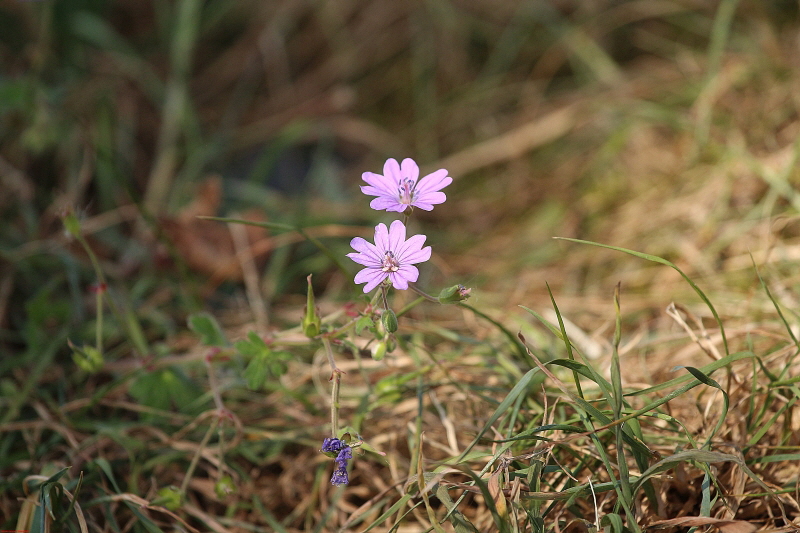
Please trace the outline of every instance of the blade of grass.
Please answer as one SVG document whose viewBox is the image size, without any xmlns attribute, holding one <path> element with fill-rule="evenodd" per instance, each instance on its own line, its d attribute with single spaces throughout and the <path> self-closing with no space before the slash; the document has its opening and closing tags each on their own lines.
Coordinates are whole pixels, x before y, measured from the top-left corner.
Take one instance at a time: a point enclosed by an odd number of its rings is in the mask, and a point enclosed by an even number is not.
<svg viewBox="0 0 800 533">
<path fill-rule="evenodd" d="M 348 278 L 351 276 L 350 272 L 340 260 L 338 255 L 334 253 L 317 238 L 308 234 L 304 229 L 296 226 L 285 224 L 269 222 L 261 222 L 230 218 L 206 216 L 198 216 L 199 219 L 228 223 L 241 224 L 255 226 L 267 229 L 286 232 L 293 231 L 299 234 L 308 241 L 318 248 L 325 256 L 329 258 L 338 269 Z"/>
<path fill-rule="evenodd" d="M 468 304 L 461 302 L 456 305 L 466 308 L 478 316 L 491 323 L 501 331 L 510 341 L 516 348 L 522 360 L 527 359 L 525 348 L 511 332 L 500 323 L 489 316 Z"/>
<path fill-rule="evenodd" d="M 751 253 L 750 256 L 753 266 L 753 267 L 762 288 L 772 303 L 779 317 L 792 340 L 798 348 L 798 351 L 788 358 L 780 373 L 780 377 L 783 377 L 790 369 L 795 356 L 800 352 L 800 341 L 795 335 L 791 327 L 783 313 L 779 304 L 772 294 L 760 273 L 760 272 Z"/>
<path fill-rule="evenodd" d="M 643 259 L 670 267 L 677 271 L 687 282 L 704 302 L 711 312 L 715 319 L 718 325 L 724 346 L 725 354 L 729 356 L 729 351 L 727 339 L 722 322 L 714 306 L 702 290 L 677 266 L 673 263 L 660 257 L 610 245 L 578 239 L 563 237 L 555 237 L 555 239 L 584 244 L 605 248 L 625 253 Z"/>
<path fill-rule="evenodd" d="M 513 405 L 518 396 L 528 393 L 528 384 L 534 376 L 540 369 L 535 368 L 528 371 L 519 381 L 506 396 L 476 435 L 472 442 L 466 447 L 454 462 L 460 464 L 475 445 L 479 442 L 482 437 L 497 420 L 506 413 L 509 408 Z"/>
<path fill-rule="evenodd" d="M 572 345 L 568 337 L 561 314 L 554 297 L 551 289 L 548 283 L 546 283 L 547 288 L 550 299 L 558 320 L 562 339 L 566 346 L 568 358 L 573 361 L 575 360 L 572 349 Z M 573 373 L 573 378 L 578 395 L 582 398 L 584 398 L 578 375 L 574 370 Z"/>
<path fill-rule="evenodd" d="M 713 438 L 721 428 L 728 411 L 729 405 L 729 396 L 717 382 L 697 369 L 692 367 L 685 367 L 697 380 L 708 386 L 718 389 L 723 395 L 723 408 L 718 421 L 714 428 L 709 435 L 705 444 L 701 447 L 704 449 L 710 449 Z"/>
</svg>

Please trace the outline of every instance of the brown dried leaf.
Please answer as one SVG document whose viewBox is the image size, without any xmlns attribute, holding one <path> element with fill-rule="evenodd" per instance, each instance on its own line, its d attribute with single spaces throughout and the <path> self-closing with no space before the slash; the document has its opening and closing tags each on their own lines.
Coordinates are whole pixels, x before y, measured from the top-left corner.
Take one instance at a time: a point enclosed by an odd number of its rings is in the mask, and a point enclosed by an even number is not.
<svg viewBox="0 0 800 533">
<path fill-rule="evenodd" d="M 221 179 L 216 176 L 208 179 L 199 186 L 194 200 L 173 217 L 162 217 L 159 221 L 163 232 L 173 243 L 177 251 L 191 269 L 207 275 L 213 283 L 225 280 L 241 280 L 243 276 L 240 258 L 236 254 L 229 228 L 223 224 L 201 220 L 198 216 L 216 216 L 221 200 Z M 265 252 L 256 252 L 254 244 L 269 238 L 262 227 L 246 226 L 247 242 L 250 243 L 252 257 L 264 256 Z M 263 216 L 257 212 L 243 213 L 239 218 L 256 222 L 263 221 Z"/>
<path fill-rule="evenodd" d="M 497 470 L 490 476 L 487 487 L 489 492 L 491 495 L 498 513 L 501 518 L 508 518 L 508 511 L 504 494 L 500 486 L 499 480 L 501 471 Z"/>
</svg>

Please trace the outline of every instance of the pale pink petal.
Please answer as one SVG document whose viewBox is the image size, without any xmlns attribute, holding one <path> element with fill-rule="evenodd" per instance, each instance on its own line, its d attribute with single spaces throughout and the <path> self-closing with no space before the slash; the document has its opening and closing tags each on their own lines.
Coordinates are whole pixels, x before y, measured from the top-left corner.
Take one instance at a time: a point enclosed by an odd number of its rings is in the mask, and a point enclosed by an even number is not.
<svg viewBox="0 0 800 533">
<path fill-rule="evenodd" d="M 397 186 L 392 179 L 381 175 L 370 172 L 364 172 L 362 175 L 362 179 L 369 185 L 361 187 L 363 193 L 371 195 L 391 195 L 395 193 Z"/>
<path fill-rule="evenodd" d="M 406 230 L 405 226 L 402 221 L 396 220 L 391 223 L 389 234 L 389 247 L 386 249 L 393 252 L 397 258 L 398 252 L 405 242 Z"/>
<path fill-rule="evenodd" d="M 406 253 L 401 262 L 401 264 L 415 264 L 427 261 L 431 258 L 431 247 L 427 246 L 421 250 Z"/>
<path fill-rule="evenodd" d="M 387 273 L 379 269 L 367 268 L 368 269 L 363 269 L 357 273 L 354 280 L 356 284 L 367 282 L 363 289 L 364 294 L 372 290 L 377 286 L 387 277 Z"/>
<path fill-rule="evenodd" d="M 414 235 L 394 250 L 395 254 L 399 261 L 403 262 L 403 261 L 408 254 L 416 252 L 420 250 L 424 244 L 426 237 L 425 235 Z"/>
<path fill-rule="evenodd" d="M 381 263 L 376 261 L 374 257 L 370 255 L 362 253 L 350 253 L 345 255 L 349 258 L 359 264 L 370 267 L 377 268 L 381 266 Z"/>
<path fill-rule="evenodd" d="M 389 272 L 389 278 L 392 283 L 393 287 L 398 290 L 408 290 L 408 281 L 403 278 L 398 272 Z"/>
<path fill-rule="evenodd" d="M 407 208 L 407 206 L 403 204 L 399 203 L 397 199 L 393 197 L 384 196 L 380 196 L 374 199 L 370 202 L 370 206 L 372 209 L 379 210 L 396 211 L 401 212 Z"/>
<path fill-rule="evenodd" d="M 433 209 L 433 205 L 428 203 L 422 203 L 418 201 L 414 201 L 412 205 L 418 208 L 426 211 L 430 211 Z"/>
<path fill-rule="evenodd" d="M 398 271 L 389 273 L 389 277 L 395 289 L 402 290 L 406 290 L 408 287 L 408 281 L 413 282 L 417 280 L 419 275 L 419 272 L 417 268 L 411 265 L 400 266 Z"/>
<path fill-rule="evenodd" d="M 361 190 L 363 194 L 374 196 L 391 196 L 387 192 L 377 187 L 371 186 L 361 186 Z"/>
<path fill-rule="evenodd" d="M 413 159 L 407 158 L 402 161 L 401 166 L 401 174 L 402 178 L 407 178 L 412 180 L 415 184 L 419 176 L 419 168 L 416 162 Z"/>
<path fill-rule="evenodd" d="M 452 178 L 447 175 L 448 173 L 446 169 L 441 169 L 427 175 L 420 180 L 415 189 L 418 193 L 423 194 L 429 192 L 438 191 L 453 182 Z"/>
<path fill-rule="evenodd" d="M 385 180 L 393 186 L 394 190 L 400 182 L 401 174 L 401 167 L 395 159 L 391 158 L 385 162 L 384 167 L 384 176 Z"/>
<path fill-rule="evenodd" d="M 446 195 L 441 192 L 428 192 L 423 194 L 418 195 L 414 202 L 413 201 L 414 206 L 420 207 L 423 205 L 433 206 L 434 205 L 443 203 L 446 199 Z"/>
<path fill-rule="evenodd" d="M 400 269 L 395 274 L 399 274 L 406 280 L 412 282 L 416 282 L 419 276 L 419 271 L 416 266 L 410 265 L 400 266 Z"/>
<path fill-rule="evenodd" d="M 377 252 L 373 244 L 360 237 L 356 237 L 351 240 L 350 245 L 354 250 L 361 253 L 374 255 L 376 258 L 378 257 Z"/>
<path fill-rule="evenodd" d="M 385 255 L 385 251 L 391 250 L 390 246 L 390 242 L 389 233 L 387 228 L 385 224 L 381 223 L 376 226 L 375 231 L 375 246 L 382 261 Z"/>
<path fill-rule="evenodd" d="M 391 177 L 382 176 L 373 172 L 365 172 L 361 174 L 361 179 L 367 182 L 367 185 L 362 185 L 360 190 L 368 189 L 369 187 L 373 187 L 381 192 L 381 194 L 390 194 L 394 192 L 397 187 L 392 181 Z M 372 194 L 371 192 L 366 194 Z"/>
</svg>

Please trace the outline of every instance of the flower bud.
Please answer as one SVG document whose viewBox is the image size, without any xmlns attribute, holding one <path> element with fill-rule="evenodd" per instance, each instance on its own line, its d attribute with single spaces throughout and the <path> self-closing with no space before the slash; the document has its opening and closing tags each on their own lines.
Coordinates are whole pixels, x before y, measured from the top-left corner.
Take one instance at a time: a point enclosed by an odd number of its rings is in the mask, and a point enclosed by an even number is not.
<svg viewBox="0 0 800 533">
<path fill-rule="evenodd" d="M 385 356 L 387 352 L 387 340 L 382 340 L 375 344 L 372 348 L 371 352 L 372 358 L 376 361 L 381 361 Z"/>
<path fill-rule="evenodd" d="M 158 497 L 153 503 L 160 505 L 171 511 L 176 511 L 181 507 L 182 499 L 182 495 L 179 489 L 173 485 L 161 488 L 157 493 Z"/>
<path fill-rule="evenodd" d="M 315 302 L 311 280 L 312 275 L 310 273 L 307 279 L 308 285 L 306 310 L 305 315 L 302 321 L 302 327 L 305 335 L 310 338 L 316 337 L 321 331 L 321 321 L 315 305 Z"/>
<path fill-rule="evenodd" d="M 438 296 L 438 301 L 443 304 L 456 304 L 469 298 L 471 294 L 471 288 L 467 288 L 460 284 L 459 284 L 443 289 Z"/>
<path fill-rule="evenodd" d="M 80 222 L 78 218 L 73 211 L 70 210 L 63 215 L 62 221 L 67 232 L 73 237 L 79 237 L 81 234 L 81 229 Z"/>
<path fill-rule="evenodd" d="M 81 369 L 91 373 L 95 373 L 100 371 L 104 364 L 103 354 L 94 347 L 86 345 L 80 347 L 75 345 L 68 339 L 68 344 L 73 352 L 72 357 L 75 364 Z"/>
<path fill-rule="evenodd" d="M 381 319 L 382 323 L 384 327 L 387 332 L 392 333 L 396 332 L 398 328 L 398 320 L 396 314 L 390 309 L 385 309 L 382 314 Z"/>
<path fill-rule="evenodd" d="M 216 494 L 219 499 L 222 500 L 226 499 L 229 495 L 235 493 L 236 489 L 234 482 L 231 476 L 225 475 L 215 483 L 214 488 Z"/>
</svg>

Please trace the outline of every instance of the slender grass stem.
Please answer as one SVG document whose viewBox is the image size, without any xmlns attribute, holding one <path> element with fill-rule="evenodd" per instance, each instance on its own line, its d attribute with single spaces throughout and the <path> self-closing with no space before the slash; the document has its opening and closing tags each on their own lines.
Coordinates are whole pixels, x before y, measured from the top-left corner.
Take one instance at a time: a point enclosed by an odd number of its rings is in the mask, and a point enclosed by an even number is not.
<svg viewBox="0 0 800 533">
<path fill-rule="evenodd" d="M 181 484 L 179 492 L 182 500 L 184 499 L 189 482 L 198 463 L 199 459 L 209 440 L 219 424 L 219 416 L 214 416 L 213 420 L 198 447 L 192 459 L 186 474 Z"/>
</svg>

